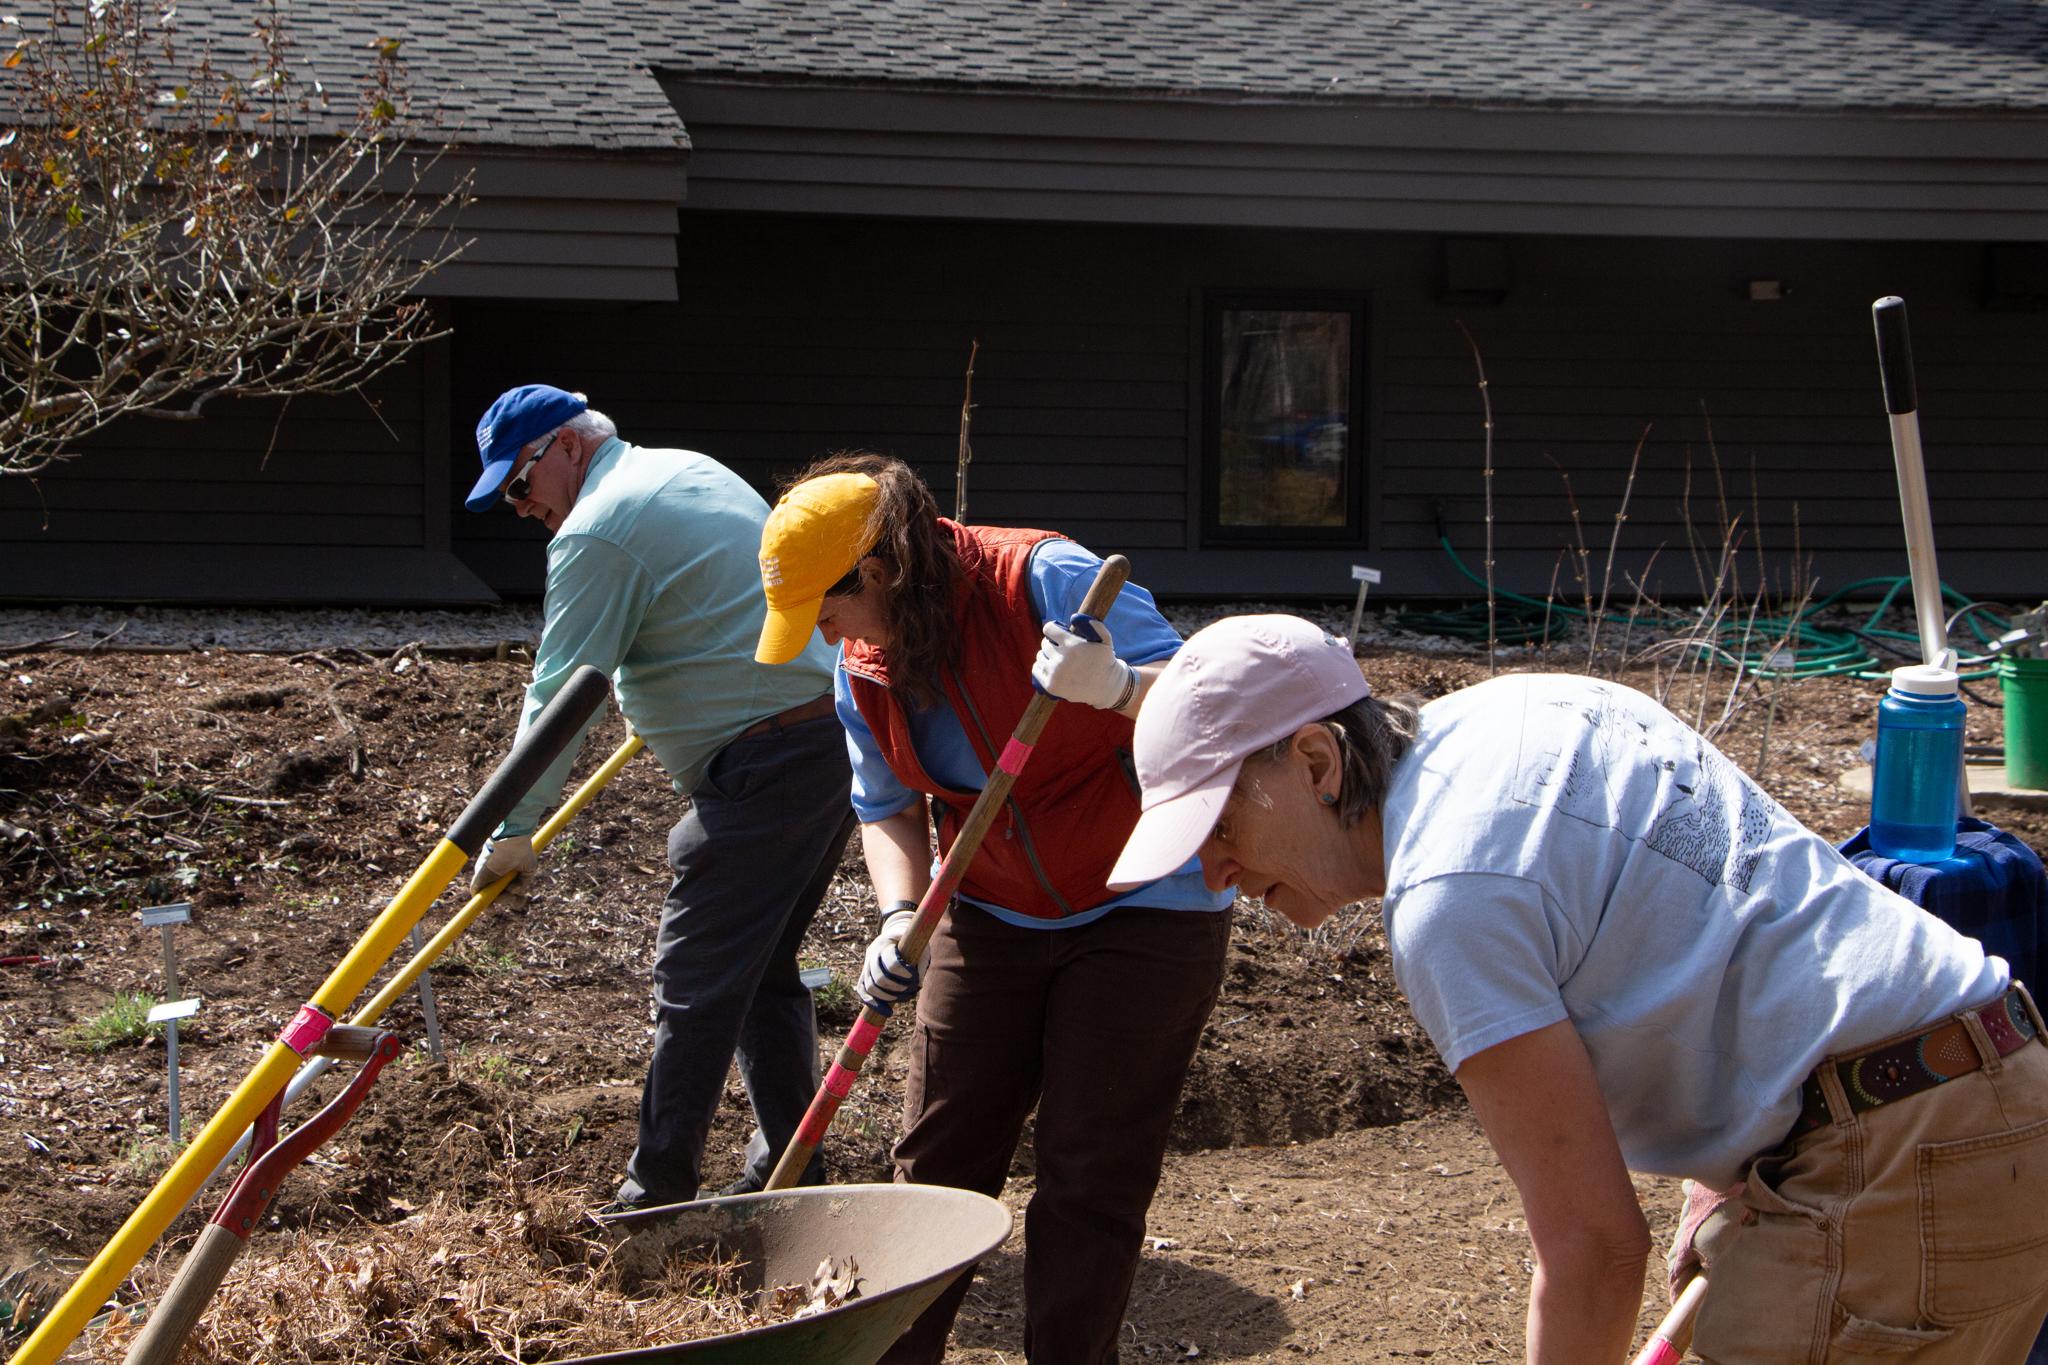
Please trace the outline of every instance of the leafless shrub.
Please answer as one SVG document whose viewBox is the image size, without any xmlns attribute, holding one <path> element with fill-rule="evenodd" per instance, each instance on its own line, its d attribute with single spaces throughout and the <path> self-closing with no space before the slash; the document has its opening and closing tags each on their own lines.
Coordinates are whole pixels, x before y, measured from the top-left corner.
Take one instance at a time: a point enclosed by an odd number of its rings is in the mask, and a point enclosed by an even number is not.
<svg viewBox="0 0 2048 1365">
<path fill-rule="evenodd" d="M 426 190 L 440 153 L 417 145 L 421 132 L 403 77 L 397 36 L 373 42 L 360 88 L 332 93 L 291 60 L 291 41 L 277 0 L 258 11 L 246 59 L 184 50 L 175 0 L 56 0 L 40 33 L 10 15 L 0 20 L 8 122 L 0 137 L 0 474 L 31 474 L 77 455 L 80 440 L 129 413 L 192 420 L 218 397 L 346 392 L 358 387 L 435 333 L 417 286 L 463 247 L 450 235 L 453 216 L 467 200 L 467 180 L 439 193 Z"/>
</svg>

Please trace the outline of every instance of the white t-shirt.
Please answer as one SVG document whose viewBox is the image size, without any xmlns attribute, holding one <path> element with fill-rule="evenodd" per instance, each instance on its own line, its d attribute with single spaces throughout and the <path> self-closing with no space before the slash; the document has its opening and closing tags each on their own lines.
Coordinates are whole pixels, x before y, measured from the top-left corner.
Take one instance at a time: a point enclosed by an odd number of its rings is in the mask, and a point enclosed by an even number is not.
<svg viewBox="0 0 2048 1365">
<path fill-rule="evenodd" d="M 1465 689 L 1425 706 L 1418 739 L 1394 771 L 1382 811 L 1388 880 L 1383 906 L 1397 983 L 1452 1070 L 1480 1050 L 1568 1018 L 1587 1045 L 1627 1163 L 1641 1172 L 1693 1177 L 1719 1189 L 1739 1178 L 1749 1158 L 1783 1140 L 1798 1114 L 1800 1081 L 1827 1055 L 1853 1051 L 1995 997 L 2009 985 L 2005 962 L 1864 875 L 1778 805 L 1710 743 L 1639 691 L 1574 675 L 1508 675 Z"/>
</svg>

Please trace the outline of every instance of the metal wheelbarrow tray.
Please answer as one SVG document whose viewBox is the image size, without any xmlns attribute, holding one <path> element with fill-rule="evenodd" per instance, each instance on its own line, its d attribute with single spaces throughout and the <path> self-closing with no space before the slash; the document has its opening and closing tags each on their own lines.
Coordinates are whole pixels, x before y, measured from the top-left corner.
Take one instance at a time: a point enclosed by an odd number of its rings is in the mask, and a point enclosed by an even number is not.
<svg viewBox="0 0 2048 1365">
<path fill-rule="evenodd" d="M 872 1365 L 941 1291 L 1008 1236 L 1012 1219 L 1004 1205 L 977 1193 L 938 1186 L 870 1184 L 800 1188 L 672 1205 L 609 1216 L 603 1222 L 619 1239 L 617 1261 L 626 1275 L 652 1275 L 663 1262 L 681 1253 L 743 1258 L 742 1287 L 749 1292 L 809 1281 L 823 1259 L 854 1257 L 861 1280 L 860 1296 L 812 1316 L 716 1337 L 582 1357 L 561 1364 L 685 1362 L 704 1365 Z"/>
</svg>

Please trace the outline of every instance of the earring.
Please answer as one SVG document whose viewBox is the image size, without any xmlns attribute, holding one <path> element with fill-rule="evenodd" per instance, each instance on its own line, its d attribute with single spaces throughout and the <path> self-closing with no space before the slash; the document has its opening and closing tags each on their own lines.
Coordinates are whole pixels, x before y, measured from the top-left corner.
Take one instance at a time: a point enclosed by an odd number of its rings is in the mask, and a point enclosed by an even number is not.
<svg viewBox="0 0 2048 1365">
<path fill-rule="evenodd" d="M 1337 802 L 1338 798 L 1335 793 L 1325 792 L 1320 792 L 1319 797 L 1322 804 L 1326 806 L 1334 806 Z"/>
</svg>

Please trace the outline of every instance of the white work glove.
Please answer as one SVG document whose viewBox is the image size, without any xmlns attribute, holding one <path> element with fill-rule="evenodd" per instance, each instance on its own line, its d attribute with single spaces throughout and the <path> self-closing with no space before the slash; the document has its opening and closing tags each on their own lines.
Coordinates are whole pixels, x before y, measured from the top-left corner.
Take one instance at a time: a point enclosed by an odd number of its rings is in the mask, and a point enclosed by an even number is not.
<svg viewBox="0 0 2048 1365">
<path fill-rule="evenodd" d="M 503 910 L 513 910 L 524 904 L 532 892 L 532 874 L 537 867 L 537 857 L 530 836 L 522 835 L 488 841 L 474 866 L 471 881 L 472 894 L 478 894 L 507 873 L 521 873 L 494 902 Z"/>
<path fill-rule="evenodd" d="M 897 902 L 885 915 L 880 931 L 867 948 L 856 992 L 866 1005 L 885 1017 L 890 1016 L 896 1004 L 914 998 L 920 986 L 922 974 L 930 966 L 931 950 L 928 943 L 919 962 L 912 965 L 901 954 L 901 944 L 916 920 L 917 913 L 915 903 Z"/>
<path fill-rule="evenodd" d="M 1041 691 L 1062 700 L 1082 703 L 1099 709 L 1118 710 L 1128 704 L 1136 690 L 1136 671 L 1114 654 L 1112 636 L 1104 623 L 1084 615 L 1076 615 L 1067 626 L 1048 621 L 1041 630 L 1044 637 L 1032 670 L 1033 684 Z"/>
</svg>

